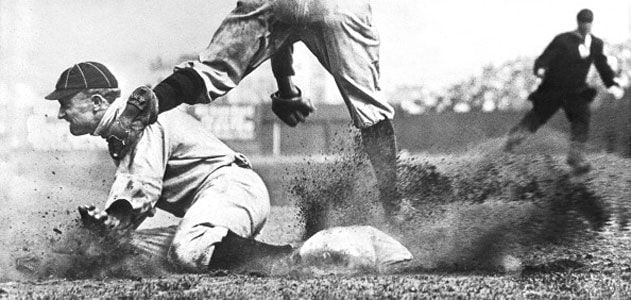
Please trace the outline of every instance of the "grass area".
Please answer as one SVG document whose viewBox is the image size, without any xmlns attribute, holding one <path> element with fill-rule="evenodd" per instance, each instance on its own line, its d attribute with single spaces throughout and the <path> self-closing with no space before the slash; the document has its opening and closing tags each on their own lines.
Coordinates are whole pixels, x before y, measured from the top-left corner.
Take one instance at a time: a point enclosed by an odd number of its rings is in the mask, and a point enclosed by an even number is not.
<svg viewBox="0 0 631 300">
<path fill-rule="evenodd" d="M 0 284 L 0 296 L 5 295 L 17 298 L 47 298 L 52 299 L 95 298 L 172 299 L 178 298 L 199 299 L 334 299 L 416 299 L 420 298 L 533 299 L 573 298 L 610 299 L 628 299 L 631 295 L 631 287 L 628 274 L 613 274 L 569 272 L 531 274 L 522 276 L 478 274 L 474 273 L 460 274 L 439 273 L 431 274 L 364 275 L 349 276 L 328 275 L 315 278 L 305 279 L 287 277 L 259 277 L 223 274 L 207 275 L 173 275 L 166 278 L 156 278 L 132 280 L 109 279 L 98 281 L 91 280 L 69 281 L 58 280 L 38 283 L 12 283 Z"/>
</svg>

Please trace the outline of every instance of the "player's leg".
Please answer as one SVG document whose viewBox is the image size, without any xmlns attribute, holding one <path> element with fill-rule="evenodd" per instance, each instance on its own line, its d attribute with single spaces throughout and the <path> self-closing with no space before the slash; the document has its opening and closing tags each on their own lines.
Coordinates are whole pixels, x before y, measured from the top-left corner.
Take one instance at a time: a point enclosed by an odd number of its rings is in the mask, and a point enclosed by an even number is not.
<svg viewBox="0 0 631 300">
<path fill-rule="evenodd" d="M 382 202 L 387 214 L 391 215 L 397 212 L 400 200 L 396 187 L 396 143 L 392 121 L 394 110 L 383 97 L 378 84 L 379 76 L 379 36 L 371 22 L 370 4 L 366 1 L 347 1 L 338 3 L 338 7 L 309 25 L 306 30 L 300 32 L 300 38 L 317 57 L 322 64 L 333 76 L 351 115 L 354 125 L 361 130 L 363 147 L 368 155 L 376 174 Z"/>
<path fill-rule="evenodd" d="M 504 143 L 503 149 L 507 152 L 511 152 L 519 145 L 523 142 L 525 138 L 534 133 L 552 117 L 558 110 L 561 106 L 562 96 L 561 92 L 557 91 L 538 91 L 531 94 L 529 98 L 533 105 L 532 109 L 526 113 L 522 119 L 515 126 L 511 128 Z"/>
<path fill-rule="evenodd" d="M 569 97 L 565 99 L 563 107 L 570 124 L 570 147 L 567 158 L 567 162 L 573 169 L 577 173 L 585 173 L 591 170 L 591 165 L 585 158 L 586 144 L 588 140 L 591 115 L 590 104 L 593 98 L 593 94 L 588 89 L 588 92 L 569 95 Z"/>
<path fill-rule="evenodd" d="M 234 166 L 222 167 L 214 172 L 206 187 L 196 196 L 195 201 L 188 210 L 179 225 L 171 246 L 168 256 L 171 262 L 189 271 L 200 272 L 210 269 L 223 268 L 228 269 L 238 267 L 243 264 L 262 258 L 287 255 L 293 250 L 291 246 L 275 246 L 253 240 L 266 222 L 270 208 L 268 192 L 259 176 L 251 169 Z"/>
<path fill-rule="evenodd" d="M 364 151 L 367 153 L 375 172 L 381 201 L 386 213 L 391 216 L 399 212 L 401 199 L 397 189 L 397 174 L 396 157 L 397 153 L 396 140 L 393 125 L 391 119 L 384 119 L 376 124 L 365 128 L 361 128 L 362 143 Z"/>
</svg>

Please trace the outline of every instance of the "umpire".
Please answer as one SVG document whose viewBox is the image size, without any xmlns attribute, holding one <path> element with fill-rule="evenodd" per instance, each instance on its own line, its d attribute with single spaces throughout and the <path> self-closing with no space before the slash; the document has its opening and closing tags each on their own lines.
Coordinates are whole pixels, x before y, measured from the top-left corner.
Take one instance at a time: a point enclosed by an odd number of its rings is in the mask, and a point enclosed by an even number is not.
<svg viewBox="0 0 631 300">
<path fill-rule="evenodd" d="M 554 115 L 562 107 L 571 125 L 570 149 L 567 158 L 567 162 L 575 173 L 585 173 L 591 171 L 591 166 L 584 158 L 585 145 L 588 139 L 591 113 L 590 104 L 596 95 L 596 89 L 587 85 L 586 78 L 591 65 L 594 64 L 609 92 L 617 99 L 622 98 L 624 92 L 614 80 L 614 72 L 608 64 L 607 59 L 603 52 L 603 41 L 590 33 L 594 14 L 588 9 L 582 9 L 577 15 L 578 26 L 576 30 L 558 34 L 535 61 L 534 68 L 535 75 L 543 80 L 537 89 L 529 96 L 529 100 L 533 103 L 533 107 L 516 126 L 511 129 L 503 149 L 510 152 L 530 134 L 534 133 Z"/>
</svg>

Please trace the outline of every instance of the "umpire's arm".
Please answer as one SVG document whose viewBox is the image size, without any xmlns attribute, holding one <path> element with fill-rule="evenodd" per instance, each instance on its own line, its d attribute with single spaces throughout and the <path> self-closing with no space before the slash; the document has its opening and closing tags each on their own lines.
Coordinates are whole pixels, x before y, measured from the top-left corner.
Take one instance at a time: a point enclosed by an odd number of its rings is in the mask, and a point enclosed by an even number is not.
<svg viewBox="0 0 631 300">
<path fill-rule="evenodd" d="M 618 84 L 614 80 L 615 74 L 610 65 L 608 64 L 607 59 L 603 52 L 603 42 L 599 39 L 594 48 L 594 64 L 602 80 L 606 87 L 610 87 Z"/>
<path fill-rule="evenodd" d="M 540 76 L 541 72 L 539 70 L 543 69 L 544 73 L 548 70 L 551 63 L 561 54 L 562 50 L 562 44 L 561 40 L 559 36 L 556 36 L 544 50 L 542 54 L 535 60 L 534 67 L 534 71 L 533 69 L 535 75 Z"/>
</svg>

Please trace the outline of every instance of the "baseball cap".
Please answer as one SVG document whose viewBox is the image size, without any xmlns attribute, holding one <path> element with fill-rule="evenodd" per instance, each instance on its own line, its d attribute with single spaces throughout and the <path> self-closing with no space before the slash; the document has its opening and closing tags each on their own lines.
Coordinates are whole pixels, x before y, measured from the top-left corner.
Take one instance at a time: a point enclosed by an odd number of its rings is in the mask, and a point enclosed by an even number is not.
<svg viewBox="0 0 631 300">
<path fill-rule="evenodd" d="M 582 9 L 577 15 L 577 20 L 578 22 L 591 23 L 593 20 L 593 13 L 591 10 L 587 9 Z"/>
<path fill-rule="evenodd" d="M 54 91 L 44 98 L 48 100 L 56 100 L 73 95 L 85 89 L 102 88 L 118 88 L 118 82 L 114 76 L 103 64 L 96 62 L 81 62 L 63 71 L 58 80 Z"/>
</svg>

